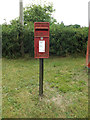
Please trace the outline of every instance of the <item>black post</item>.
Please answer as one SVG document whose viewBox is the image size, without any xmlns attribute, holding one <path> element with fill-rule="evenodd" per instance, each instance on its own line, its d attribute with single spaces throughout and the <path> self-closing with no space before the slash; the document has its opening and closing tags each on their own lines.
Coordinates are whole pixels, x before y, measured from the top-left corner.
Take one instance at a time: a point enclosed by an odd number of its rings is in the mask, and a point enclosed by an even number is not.
<svg viewBox="0 0 90 120">
<path fill-rule="evenodd" d="M 43 94 L 43 58 L 40 58 L 39 61 L 39 95 L 42 96 Z"/>
</svg>

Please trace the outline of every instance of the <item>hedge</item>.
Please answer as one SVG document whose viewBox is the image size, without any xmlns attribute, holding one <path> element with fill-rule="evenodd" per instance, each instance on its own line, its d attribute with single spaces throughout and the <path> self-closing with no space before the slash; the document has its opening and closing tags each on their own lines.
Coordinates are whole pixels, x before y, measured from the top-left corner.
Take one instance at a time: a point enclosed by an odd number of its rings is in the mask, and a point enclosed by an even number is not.
<svg viewBox="0 0 90 120">
<path fill-rule="evenodd" d="M 67 56 L 67 55 L 80 54 L 85 55 L 86 53 L 87 44 L 88 36 L 88 28 L 86 27 L 78 27 L 76 28 L 71 25 L 69 26 L 65 26 L 61 24 L 54 24 L 50 25 L 50 55 Z M 4 57 L 13 58 L 20 57 L 21 55 L 20 48 L 21 50 L 20 43 L 21 45 L 20 38 L 20 31 L 22 31 L 23 37 L 24 48 L 24 52 L 29 54 L 29 55 L 33 57 L 34 55 L 34 23 L 31 23 L 31 22 L 25 25 L 24 24 L 23 30 L 19 23 L 12 24 L 6 25 L 8 24 L 3 24 L 2 27 L 2 54 Z"/>
</svg>

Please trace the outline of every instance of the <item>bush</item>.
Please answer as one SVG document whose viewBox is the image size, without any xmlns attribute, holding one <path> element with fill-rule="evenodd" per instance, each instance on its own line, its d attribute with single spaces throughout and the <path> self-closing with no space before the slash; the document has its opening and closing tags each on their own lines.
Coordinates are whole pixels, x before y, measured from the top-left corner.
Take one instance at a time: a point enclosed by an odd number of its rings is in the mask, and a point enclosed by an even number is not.
<svg viewBox="0 0 90 120">
<path fill-rule="evenodd" d="M 50 54 L 53 55 L 64 56 L 76 54 L 80 54 L 85 55 L 87 46 L 88 34 L 88 28 L 84 27 L 81 28 L 81 27 L 76 28 L 72 26 L 64 26 L 64 24 L 60 23 L 62 24 L 54 24 L 50 25 Z M 2 43 L 3 56 L 6 57 L 13 58 L 22 56 L 21 55 L 20 48 L 21 44 L 20 46 L 21 41 L 19 37 L 20 33 L 20 31 L 22 31 L 23 37 L 24 49 L 25 53 L 29 53 L 30 56 L 34 56 L 34 23 L 30 22 L 23 26 L 25 27 L 22 29 L 19 23 L 14 21 L 9 25 L 5 24 L 2 25 L 2 39 L 3 45 Z"/>
<path fill-rule="evenodd" d="M 2 26 L 2 47 L 3 55 L 4 57 L 8 57 L 12 58 L 15 57 L 20 56 L 20 46 L 19 37 L 18 26 L 14 25 L 16 26 L 12 25 L 8 25 L 6 24 Z"/>
<path fill-rule="evenodd" d="M 50 53 L 53 54 L 59 55 L 61 56 L 65 56 L 69 55 L 78 54 L 80 53 L 85 55 L 86 51 L 87 42 L 88 38 L 88 28 L 84 27 L 86 28 L 75 28 L 71 26 L 70 27 L 62 25 L 63 24 L 54 24 L 50 26 Z"/>
</svg>

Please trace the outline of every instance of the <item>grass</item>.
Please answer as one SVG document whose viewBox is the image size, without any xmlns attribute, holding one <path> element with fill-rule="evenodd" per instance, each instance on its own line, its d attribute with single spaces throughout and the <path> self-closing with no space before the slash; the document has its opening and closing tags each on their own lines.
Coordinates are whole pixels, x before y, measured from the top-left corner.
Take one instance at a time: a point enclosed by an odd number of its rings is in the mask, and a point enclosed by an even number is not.
<svg viewBox="0 0 90 120">
<path fill-rule="evenodd" d="M 43 97 L 39 97 L 39 60 L 34 59 L 30 58 L 18 59 L 7 59 L 3 58 L 2 71 L 3 97 L 2 117 L 5 118 L 84 118 L 88 117 L 88 78 L 87 71 L 85 67 L 85 58 L 83 57 L 74 58 L 70 57 L 63 58 L 59 57 L 51 57 L 48 59 L 44 59 L 44 93 Z"/>
</svg>

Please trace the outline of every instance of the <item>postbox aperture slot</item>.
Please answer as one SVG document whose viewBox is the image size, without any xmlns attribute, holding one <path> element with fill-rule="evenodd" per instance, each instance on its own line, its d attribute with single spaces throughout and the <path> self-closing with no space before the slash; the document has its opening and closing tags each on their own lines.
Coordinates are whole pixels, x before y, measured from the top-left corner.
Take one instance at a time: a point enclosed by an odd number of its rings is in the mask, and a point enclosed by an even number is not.
<svg viewBox="0 0 90 120">
<path fill-rule="evenodd" d="M 35 31 L 48 31 L 48 29 L 35 29 Z"/>
</svg>

